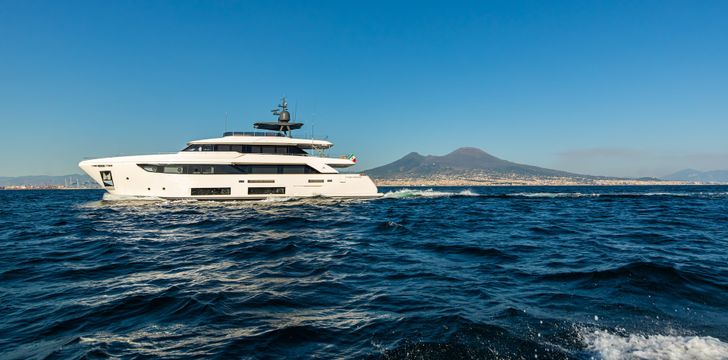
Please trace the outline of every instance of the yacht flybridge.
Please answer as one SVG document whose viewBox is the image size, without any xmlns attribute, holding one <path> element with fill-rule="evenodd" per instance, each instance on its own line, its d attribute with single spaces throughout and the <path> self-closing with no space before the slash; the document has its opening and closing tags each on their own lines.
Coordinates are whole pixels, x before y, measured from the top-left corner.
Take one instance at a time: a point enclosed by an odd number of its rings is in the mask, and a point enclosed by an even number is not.
<svg viewBox="0 0 728 360">
<path fill-rule="evenodd" d="M 169 154 L 114 157 L 81 161 L 78 166 L 112 195 L 151 197 L 170 199 L 202 199 L 206 200 L 263 199 L 271 197 L 306 197 L 315 196 L 338 197 L 378 197 L 377 187 L 368 176 L 351 173 L 339 173 L 337 169 L 351 167 L 357 161 L 353 156 L 336 158 L 322 156 L 323 151 L 334 146 L 330 141 L 292 138 L 291 131 L 302 127 L 302 123 L 291 122 L 284 97 L 272 114 L 279 116 L 276 122 L 259 122 L 254 124 L 255 129 L 270 130 L 266 132 L 225 132 L 223 137 L 191 141 L 179 153 Z"/>
</svg>

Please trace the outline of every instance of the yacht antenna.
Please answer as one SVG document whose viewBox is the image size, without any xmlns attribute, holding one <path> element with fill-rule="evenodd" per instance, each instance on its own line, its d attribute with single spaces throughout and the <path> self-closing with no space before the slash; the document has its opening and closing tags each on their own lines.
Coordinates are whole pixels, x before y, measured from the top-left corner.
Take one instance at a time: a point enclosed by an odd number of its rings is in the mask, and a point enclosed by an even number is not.
<svg viewBox="0 0 728 360">
<path fill-rule="evenodd" d="M 303 123 L 291 122 L 291 115 L 288 109 L 288 104 L 284 96 L 280 104 L 276 106 L 276 108 L 271 111 L 273 115 L 278 116 L 277 122 L 262 122 L 254 123 L 254 126 L 259 129 L 278 131 L 289 137 L 291 136 L 291 131 L 302 127 Z"/>
</svg>

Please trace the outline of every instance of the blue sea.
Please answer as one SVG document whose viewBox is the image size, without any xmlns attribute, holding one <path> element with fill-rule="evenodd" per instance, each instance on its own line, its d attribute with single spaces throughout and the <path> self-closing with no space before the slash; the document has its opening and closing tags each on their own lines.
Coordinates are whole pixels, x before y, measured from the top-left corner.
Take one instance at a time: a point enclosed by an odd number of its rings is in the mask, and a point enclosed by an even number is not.
<svg viewBox="0 0 728 360">
<path fill-rule="evenodd" d="M 373 200 L 289 199 L 247 202 L 143 201 L 111 199 L 101 191 L 0 191 L 0 359 L 81 358 L 219 358 L 270 359 L 283 358 L 460 359 L 728 359 L 728 187 L 710 186 L 656 187 L 521 187 L 381 188 L 384 198 Z"/>
</svg>

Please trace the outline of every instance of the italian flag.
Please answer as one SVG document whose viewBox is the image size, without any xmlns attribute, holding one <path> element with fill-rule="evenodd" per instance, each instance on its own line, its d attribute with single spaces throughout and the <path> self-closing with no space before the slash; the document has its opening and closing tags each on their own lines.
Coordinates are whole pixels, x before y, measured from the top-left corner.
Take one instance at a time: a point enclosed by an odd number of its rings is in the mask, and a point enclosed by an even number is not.
<svg viewBox="0 0 728 360">
<path fill-rule="evenodd" d="M 355 163 L 356 163 L 357 159 L 355 155 L 353 154 L 351 154 L 347 156 L 348 159 Z"/>
</svg>

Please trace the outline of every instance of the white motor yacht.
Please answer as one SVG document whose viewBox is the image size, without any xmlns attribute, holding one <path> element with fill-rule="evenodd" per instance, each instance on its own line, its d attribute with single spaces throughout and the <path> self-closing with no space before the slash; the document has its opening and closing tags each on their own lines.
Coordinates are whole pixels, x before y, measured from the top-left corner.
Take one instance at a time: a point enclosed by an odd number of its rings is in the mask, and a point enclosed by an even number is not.
<svg viewBox="0 0 728 360">
<path fill-rule="evenodd" d="M 111 194 L 123 196 L 183 199 L 223 200 L 262 199 L 276 197 L 310 197 L 315 196 L 334 197 L 371 198 L 380 196 L 376 186 L 368 176 L 354 173 L 341 173 L 337 170 L 355 165 L 357 159 L 353 156 L 327 157 L 322 154 L 334 145 L 329 141 L 293 138 L 291 131 L 302 127 L 302 123 L 291 122 L 285 97 L 273 112 L 279 118 L 274 122 L 258 122 L 254 127 L 268 132 L 225 132 L 223 137 L 192 141 L 181 151 L 170 154 L 111 157 L 80 161 L 79 167 Z"/>
</svg>

